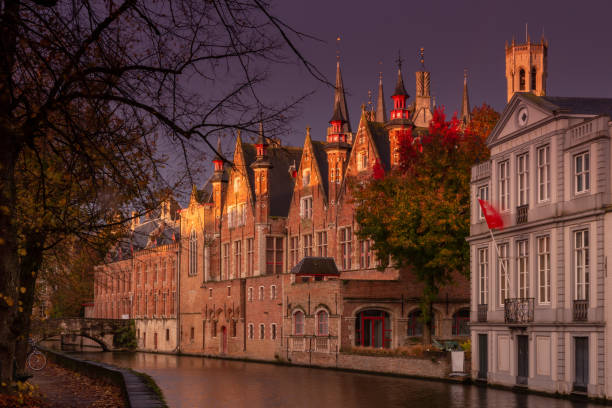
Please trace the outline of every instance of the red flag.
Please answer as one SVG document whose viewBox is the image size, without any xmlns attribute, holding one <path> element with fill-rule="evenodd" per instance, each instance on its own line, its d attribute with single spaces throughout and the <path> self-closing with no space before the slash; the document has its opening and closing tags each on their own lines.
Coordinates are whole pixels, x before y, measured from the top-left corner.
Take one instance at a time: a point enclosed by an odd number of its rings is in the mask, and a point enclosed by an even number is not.
<svg viewBox="0 0 612 408">
<path fill-rule="evenodd" d="M 498 211 L 488 202 L 481 199 L 478 199 L 479 203 L 481 207 L 489 229 L 503 229 L 504 223 L 502 217 Z"/>
<path fill-rule="evenodd" d="M 176 242 L 176 236 L 174 230 L 172 236 L 172 241 L 175 242 Z"/>
</svg>

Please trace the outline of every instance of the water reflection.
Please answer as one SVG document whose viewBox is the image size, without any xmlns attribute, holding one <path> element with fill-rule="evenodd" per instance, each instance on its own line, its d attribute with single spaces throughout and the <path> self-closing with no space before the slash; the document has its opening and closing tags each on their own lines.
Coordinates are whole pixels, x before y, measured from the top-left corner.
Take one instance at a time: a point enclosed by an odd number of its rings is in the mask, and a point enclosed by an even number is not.
<svg viewBox="0 0 612 408">
<path fill-rule="evenodd" d="M 493 407 L 497 408 L 526 407 L 568 408 L 597 407 L 593 404 L 578 403 L 535 395 L 471 386 L 327 370 L 201 358 L 195 357 L 140 353 L 117 353 L 86 352 L 78 354 L 83 358 L 101 361 L 145 372 L 153 377 L 164 392 L 170 407 L 247 407 L 251 408 L 264 407 L 433 407 Z"/>
</svg>

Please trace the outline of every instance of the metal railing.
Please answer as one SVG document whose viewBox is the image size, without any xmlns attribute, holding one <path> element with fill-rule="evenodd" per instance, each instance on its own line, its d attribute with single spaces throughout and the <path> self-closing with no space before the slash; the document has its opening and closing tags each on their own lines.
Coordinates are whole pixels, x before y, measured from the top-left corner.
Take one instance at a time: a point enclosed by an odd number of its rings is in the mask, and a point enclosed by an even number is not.
<svg viewBox="0 0 612 408">
<path fill-rule="evenodd" d="M 516 224 L 522 224 L 527 222 L 528 220 L 528 208 L 529 208 L 528 204 L 525 205 L 517 206 L 516 210 Z"/>
<path fill-rule="evenodd" d="M 574 300 L 573 303 L 573 320 L 576 321 L 587 321 L 588 313 L 588 300 Z"/>
<path fill-rule="evenodd" d="M 477 321 L 480 322 L 486 322 L 487 320 L 487 309 L 488 305 L 486 304 L 478 304 L 477 307 Z"/>
<path fill-rule="evenodd" d="M 534 298 L 510 298 L 505 300 L 504 305 L 504 315 L 506 323 L 523 323 L 532 322 L 534 318 Z"/>
</svg>

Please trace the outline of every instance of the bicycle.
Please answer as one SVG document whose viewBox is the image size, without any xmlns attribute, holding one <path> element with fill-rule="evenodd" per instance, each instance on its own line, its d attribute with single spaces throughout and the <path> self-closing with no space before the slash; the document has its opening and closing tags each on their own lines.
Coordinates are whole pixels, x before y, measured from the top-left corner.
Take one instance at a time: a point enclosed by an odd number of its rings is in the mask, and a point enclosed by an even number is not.
<svg viewBox="0 0 612 408">
<path fill-rule="evenodd" d="M 36 343 L 33 339 L 29 339 L 28 343 L 29 342 L 32 348 L 32 349 L 28 355 L 26 361 L 29 368 L 34 371 L 39 371 L 45 368 L 47 361 L 46 356 L 37 348 Z"/>
</svg>

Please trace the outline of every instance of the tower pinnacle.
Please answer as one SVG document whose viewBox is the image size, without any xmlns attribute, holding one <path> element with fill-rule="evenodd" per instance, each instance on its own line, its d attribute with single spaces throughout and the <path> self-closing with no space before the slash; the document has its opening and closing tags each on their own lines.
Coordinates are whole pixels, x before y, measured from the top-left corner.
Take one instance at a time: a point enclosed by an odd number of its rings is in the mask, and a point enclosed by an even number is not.
<svg viewBox="0 0 612 408">
<path fill-rule="evenodd" d="M 464 126 L 468 124 L 471 118 L 470 115 L 470 109 L 468 92 L 467 79 L 467 69 L 464 69 L 464 78 L 463 95 L 461 109 L 461 120 Z"/>
<path fill-rule="evenodd" d="M 382 72 L 379 72 L 379 83 L 378 88 L 377 103 L 375 117 L 375 121 L 383 123 L 387 121 L 386 113 L 386 109 L 384 97 L 382 78 Z"/>
</svg>

